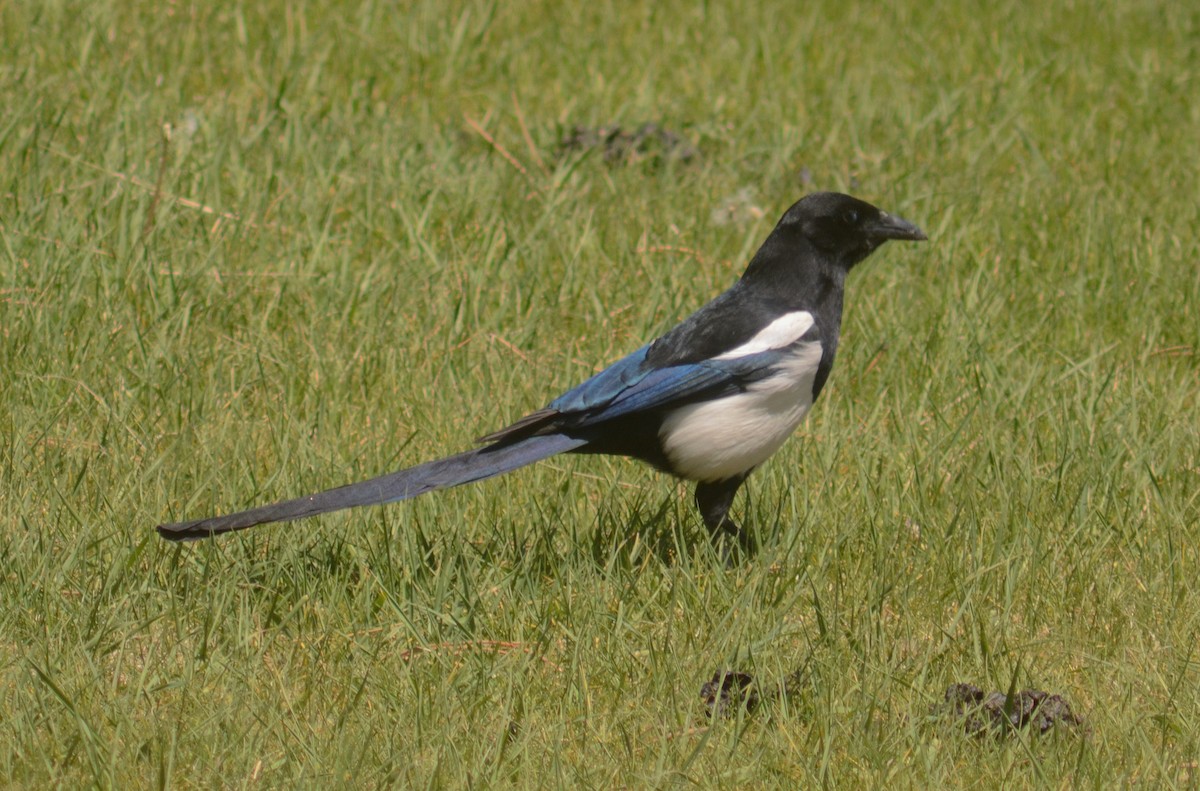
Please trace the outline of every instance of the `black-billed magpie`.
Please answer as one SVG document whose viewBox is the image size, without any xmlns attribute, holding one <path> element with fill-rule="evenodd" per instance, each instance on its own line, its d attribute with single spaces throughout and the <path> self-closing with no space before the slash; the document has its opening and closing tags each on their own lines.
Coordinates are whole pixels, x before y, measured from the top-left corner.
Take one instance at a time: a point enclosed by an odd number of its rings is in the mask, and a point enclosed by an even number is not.
<svg viewBox="0 0 1200 791">
<path fill-rule="evenodd" d="M 727 516 L 735 494 L 749 473 L 779 449 L 806 415 L 830 375 L 838 343 L 846 277 L 851 268 L 888 240 L 926 240 L 917 226 L 848 195 L 825 192 L 808 195 L 788 209 L 755 255 L 738 282 L 674 328 L 516 423 L 481 438 L 482 447 L 332 490 L 228 515 L 159 526 L 158 533 L 170 540 L 198 539 L 266 523 L 292 520 L 352 507 L 390 502 L 498 475 L 563 452 L 624 455 L 638 459 L 679 477 L 697 482 L 695 500 L 704 522 L 715 538 L 727 536 L 746 546 L 746 534 Z"/>
</svg>

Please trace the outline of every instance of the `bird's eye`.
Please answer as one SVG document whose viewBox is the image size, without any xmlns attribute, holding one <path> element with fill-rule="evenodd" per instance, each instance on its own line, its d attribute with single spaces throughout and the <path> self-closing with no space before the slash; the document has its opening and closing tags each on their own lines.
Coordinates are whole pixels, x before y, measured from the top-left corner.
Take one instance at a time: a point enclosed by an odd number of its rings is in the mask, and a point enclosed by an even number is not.
<svg viewBox="0 0 1200 791">
<path fill-rule="evenodd" d="M 851 225 L 856 225 L 860 217 L 856 209 L 847 209 L 843 215 L 843 219 L 846 224 Z"/>
</svg>

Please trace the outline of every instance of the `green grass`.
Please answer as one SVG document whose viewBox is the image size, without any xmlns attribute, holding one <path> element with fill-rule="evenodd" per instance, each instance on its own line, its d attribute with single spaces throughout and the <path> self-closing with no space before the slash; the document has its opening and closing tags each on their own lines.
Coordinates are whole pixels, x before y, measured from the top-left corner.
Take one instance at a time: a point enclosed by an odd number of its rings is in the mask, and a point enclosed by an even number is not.
<svg viewBox="0 0 1200 791">
<path fill-rule="evenodd" d="M 0 3 L 0 711 L 0 785 L 8 787 L 897 787 L 1196 787 L 1200 757 L 1200 200 L 1200 12 L 1193 3 L 908 3 L 868 10 L 832 0 L 779 4 L 413 3 L 403 10 L 374 2 L 45 2 Z M 410 503 L 353 512 L 181 547 L 158 540 L 153 524 L 307 493 L 461 449 L 649 339 L 732 282 L 780 212 L 807 190 L 847 189 L 921 224 L 930 243 L 885 248 L 851 277 L 840 357 L 829 386 L 801 433 L 758 473 L 734 508 L 763 546 L 755 559 L 726 571 L 679 484 L 625 460 L 567 458 Z M 991 743 L 922 721 L 950 682 L 1058 690 L 1088 719 L 1088 733 Z M 612 168 L 597 155 L 555 158 L 556 140 L 570 126 L 648 121 L 680 131 L 704 153 L 699 163 L 643 161 Z M 741 667 L 772 681 L 807 663 L 807 682 L 787 701 L 731 721 L 707 722 L 696 692 L 715 668 Z M 718 225 L 713 210 L 747 188 L 762 217 Z"/>
</svg>

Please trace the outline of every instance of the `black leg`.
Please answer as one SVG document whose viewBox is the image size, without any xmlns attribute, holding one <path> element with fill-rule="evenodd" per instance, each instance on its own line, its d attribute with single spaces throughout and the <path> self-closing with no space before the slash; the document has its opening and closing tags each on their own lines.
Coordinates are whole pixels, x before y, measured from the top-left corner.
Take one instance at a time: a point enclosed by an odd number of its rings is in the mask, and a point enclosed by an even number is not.
<svg viewBox="0 0 1200 791">
<path fill-rule="evenodd" d="M 745 474 L 715 482 L 699 482 L 695 490 L 695 500 L 703 520 L 716 542 L 725 537 L 735 540 L 740 548 L 747 551 L 753 550 L 749 538 L 745 531 L 730 519 L 728 515 L 735 495 L 746 478 Z"/>
</svg>

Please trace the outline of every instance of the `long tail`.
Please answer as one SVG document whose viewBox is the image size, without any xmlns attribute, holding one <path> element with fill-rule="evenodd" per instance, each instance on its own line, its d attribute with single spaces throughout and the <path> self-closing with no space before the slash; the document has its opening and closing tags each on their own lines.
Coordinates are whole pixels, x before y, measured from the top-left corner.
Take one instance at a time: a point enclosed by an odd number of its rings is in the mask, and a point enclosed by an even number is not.
<svg viewBox="0 0 1200 791">
<path fill-rule="evenodd" d="M 310 495 L 228 515 L 172 524 L 159 525 L 156 529 L 163 538 L 175 541 L 196 540 L 265 523 L 289 521 L 353 507 L 380 504 L 402 500 L 428 492 L 496 476 L 586 444 L 586 440 L 556 434 L 527 438 L 511 444 L 498 444 L 469 451 L 371 479 Z"/>
</svg>

